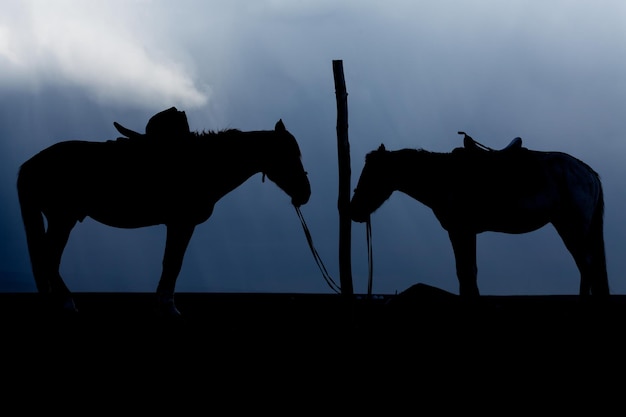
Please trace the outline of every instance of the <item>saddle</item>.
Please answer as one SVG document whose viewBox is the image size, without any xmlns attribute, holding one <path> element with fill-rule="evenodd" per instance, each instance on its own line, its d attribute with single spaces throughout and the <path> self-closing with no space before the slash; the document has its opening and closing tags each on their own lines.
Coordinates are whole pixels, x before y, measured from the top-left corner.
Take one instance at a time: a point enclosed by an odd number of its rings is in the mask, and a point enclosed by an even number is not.
<svg viewBox="0 0 626 417">
<path fill-rule="evenodd" d="M 127 128 L 114 121 L 113 124 L 118 131 L 127 138 L 132 139 L 146 139 L 155 140 L 161 142 L 167 142 L 187 138 L 191 134 L 185 111 L 178 111 L 176 107 L 172 107 L 155 114 L 149 120 L 145 129 L 145 133 L 140 133 Z"/>
<path fill-rule="evenodd" d="M 459 130 L 458 134 L 464 135 L 463 141 L 463 145 L 465 149 L 470 150 L 476 150 L 482 152 L 504 152 L 521 149 L 522 147 L 522 141 L 521 137 L 517 137 L 512 140 L 508 145 L 503 148 L 499 150 L 495 150 L 480 143 L 475 140 L 464 132 Z"/>
</svg>

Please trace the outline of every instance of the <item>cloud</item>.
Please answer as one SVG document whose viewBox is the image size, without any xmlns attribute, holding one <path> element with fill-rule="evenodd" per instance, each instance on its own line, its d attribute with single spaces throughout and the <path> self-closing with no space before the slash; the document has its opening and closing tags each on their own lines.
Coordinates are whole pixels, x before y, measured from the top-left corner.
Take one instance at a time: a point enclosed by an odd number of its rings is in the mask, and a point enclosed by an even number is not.
<svg viewBox="0 0 626 417">
<path fill-rule="evenodd" d="M 193 69 L 176 59 L 176 55 L 163 48 L 159 43 L 162 37 L 157 26 L 150 27 L 141 22 L 133 22 L 140 14 L 129 9 L 149 6 L 147 2 L 106 2 L 30 1 L 26 2 L 11 2 L 7 14 L 0 22 L 0 85 L 6 88 L 27 87 L 36 90 L 43 84 L 66 85 L 85 89 L 96 101 L 110 103 L 115 102 L 133 105 L 166 106 L 173 104 L 186 108 L 193 108 L 205 105 L 211 96 L 208 86 L 198 86 L 193 77 Z"/>
</svg>

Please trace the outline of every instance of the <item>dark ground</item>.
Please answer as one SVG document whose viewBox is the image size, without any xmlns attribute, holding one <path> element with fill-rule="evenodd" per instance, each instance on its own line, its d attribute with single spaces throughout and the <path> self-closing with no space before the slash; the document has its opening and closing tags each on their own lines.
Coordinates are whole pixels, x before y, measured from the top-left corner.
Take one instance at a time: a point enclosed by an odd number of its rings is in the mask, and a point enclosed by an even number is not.
<svg viewBox="0 0 626 417">
<path fill-rule="evenodd" d="M 164 408 L 174 401 L 198 401 L 219 401 L 236 393 L 265 393 L 263 398 L 278 407 L 298 398 L 312 405 L 341 400 L 345 404 L 382 404 L 438 402 L 441 411 L 483 403 L 528 406 L 549 399 L 562 413 L 564 407 L 586 403 L 592 390 L 621 401 L 624 394 L 626 296 L 614 295 L 603 303 L 579 300 L 577 296 L 485 296 L 470 302 L 427 285 L 417 285 L 400 294 L 345 297 L 339 295 L 294 294 L 177 293 L 176 302 L 184 318 L 174 321 L 159 319 L 152 310 L 153 294 L 140 293 L 76 293 L 75 298 L 79 313 L 72 317 L 49 314 L 37 293 L 0 294 L 0 319 L 2 323 L 5 391 L 16 395 L 63 388 L 65 398 L 76 400 L 77 391 L 101 403 L 105 392 L 109 402 L 149 393 L 149 404 L 162 399 Z M 242 400 L 228 403 L 230 407 L 250 405 Z"/>
</svg>

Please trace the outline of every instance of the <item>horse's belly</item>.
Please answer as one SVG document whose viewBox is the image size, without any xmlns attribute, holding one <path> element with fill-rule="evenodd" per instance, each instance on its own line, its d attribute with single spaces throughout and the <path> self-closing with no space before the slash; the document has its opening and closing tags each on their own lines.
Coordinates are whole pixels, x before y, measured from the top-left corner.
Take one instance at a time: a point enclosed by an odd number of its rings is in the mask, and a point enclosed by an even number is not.
<svg viewBox="0 0 626 417">
<path fill-rule="evenodd" d="M 89 210 L 87 215 L 96 221 L 109 226 L 123 228 L 136 228 L 150 226 L 165 223 L 165 219 L 161 216 L 150 211 L 140 211 L 142 212 L 126 209 L 127 210 L 113 209 L 104 210 L 100 209 Z"/>
<path fill-rule="evenodd" d="M 469 205 L 465 202 L 455 201 L 451 203 L 445 208 L 440 208 L 434 211 L 445 230 L 466 230 L 478 233 L 489 231 L 516 234 L 525 233 L 537 230 L 550 222 L 552 218 L 552 210 L 551 205 L 538 199 L 529 199 L 523 203 L 518 201 L 514 203 L 510 200 L 505 199 L 497 200 L 491 200 L 489 204 L 481 204 L 482 200 L 476 199 L 474 204 Z"/>
<path fill-rule="evenodd" d="M 190 202 L 184 199 L 177 199 L 146 199 L 119 201 L 114 203 L 102 201 L 98 204 L 94 204 L 85 212 L 88 216 L 99 222 L 113 227 L 130 228 L 136 228 L 162 224 L 178 223 L 182 222 L 196 224 L 200 224 L 209 218 L 213 210 L 213 204 L 199 201 Z"/>
<path fill-rule="evenodd" d="M 502 207 L 501 209 L 482 214 L 476 214 L 476 221 L 479 231 L 490 231 L 515 234 L 526 233 L 539 229 L 549 223 L 550 219 L 550 215 L 549 211 L 535 209 L 523 210 L 507 207 Z"/>
<path fill-rule="evenodd" d="M 83 202 L 85 209 L 85 214 L 97 221 L 114 227 L 133 228 L 165 223 L 167 213 L 172 211 L 172 201 L 165 197 L 165 193 L 161 194 L 153 192 L 146 188 L 134 187 L 122 188 L 100 187 L 97 192 L 89 193 L 83 196 Z"/>
<path fill-rule="evenodd" d="M 157 221 L 158 220 L 152 221 L 148 220 L 145 218 L 131 218 L 127 217 L 121 218 L 113 218 L 109 216 L 90 215 L 91 218 L 98 222 L 111 227 L 131 229 L 163 224 L 165 222 Z"/>
</svg>

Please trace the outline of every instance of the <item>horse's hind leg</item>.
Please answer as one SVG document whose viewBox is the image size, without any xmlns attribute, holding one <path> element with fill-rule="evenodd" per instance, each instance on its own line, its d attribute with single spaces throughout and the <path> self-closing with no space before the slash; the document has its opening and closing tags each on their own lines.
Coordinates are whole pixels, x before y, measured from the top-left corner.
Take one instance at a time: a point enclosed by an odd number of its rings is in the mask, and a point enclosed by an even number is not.
<svg viewBox="0 0 626 417">
<path fill-rule="evenodd" d="M 476 234 L 469 232 L 449 232 L 449 236 L 454 252 L 456 264 L 456 270 L 459 283 L 459 296 L 479 296 L 479 291 L 477 283 L 476 248 Z"/>
<path fill-rule="evenodd" d="M 63 252 L 66 246 L 70 233 L 76 222 L 77 221 L 62 217 L 49 216 L 48 221 L 48 227 L 45 236 L 45 246 L 46 250 L 45 265 L 45 273 L 48 279 L 52 301 L 59 304 L 66 311 L 75 312 L 76 308 L 70 291 L 64 282 L 59 271 Z"/>
<path fill-rule="evenodd" d="M 603 236 L 602 230 L 598 231 L 592 226 L 588 232 L 577 229 L 572 231 L 572 223 L 562 224 L 559 222 L 553 222 L 554 226 L 574 260 L 580 273 L 579 296 L 586 296 L 592 295 L 609 296 L 609 290 Z"/>
</svg>

